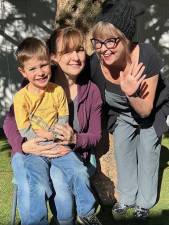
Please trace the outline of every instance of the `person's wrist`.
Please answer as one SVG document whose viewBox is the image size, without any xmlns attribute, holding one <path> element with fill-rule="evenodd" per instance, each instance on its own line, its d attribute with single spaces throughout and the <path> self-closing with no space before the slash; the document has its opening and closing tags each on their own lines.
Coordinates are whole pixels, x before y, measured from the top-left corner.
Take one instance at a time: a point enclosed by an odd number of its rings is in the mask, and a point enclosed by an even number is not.
<svg viewBox="0 0 169 225">
<path fill-rule="evenodd" d="M 54 137 L 53 132 L 48 132 L 45 136 L 45 137 L 48 141 L 53 140 L 53 135 Z"/>
</svg>

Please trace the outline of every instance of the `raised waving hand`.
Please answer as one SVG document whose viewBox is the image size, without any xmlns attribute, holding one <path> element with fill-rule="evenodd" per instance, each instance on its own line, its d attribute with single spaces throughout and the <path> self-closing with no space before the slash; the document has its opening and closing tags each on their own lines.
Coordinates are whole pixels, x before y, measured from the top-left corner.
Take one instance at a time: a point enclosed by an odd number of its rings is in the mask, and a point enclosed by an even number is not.
<svg viewBox="0 0 169 225">
<path fill-rule="evenodd" d="M 145 79 L 146 75 L 147 74 L 143 74 L 145 67 L 142 62 L 138 64 L 136 63 L 132 63 L 128 72 L 126 73 L 125 73 L 121 71 L 120 74 L 120 83 L 121 89 L 126 95 L 127 96 L 132 96 L 136 93 L 142 82 Z"/>
</svg>

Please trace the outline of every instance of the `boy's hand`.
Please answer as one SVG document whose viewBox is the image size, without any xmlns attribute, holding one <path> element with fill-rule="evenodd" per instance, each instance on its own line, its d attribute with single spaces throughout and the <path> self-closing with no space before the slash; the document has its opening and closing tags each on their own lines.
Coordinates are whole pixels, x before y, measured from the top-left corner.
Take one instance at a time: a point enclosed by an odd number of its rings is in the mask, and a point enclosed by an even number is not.
<svg viewBox="0 0 169 225">
<path fill-rule="evenodd" d="M 45 141 L 47 139 L 39 138 L 36 138 L 29 140 L 23 143 L 22 145 L 22 149 L 24 153 L 31 154 L 35 155 L 48 157 L 51 158 L 58 157 L 58 152 L 57 154 L 58 149 L 58 145 L 55 143 L 43 145 L 41 145 L 41 142 Z M 66 154 L 65 150 L 64 153 L 65 154 Z M 67 151 L 68 153 L 68 150 Z M 63 156 L 63 153 L 62 154 Z"/>
<path fill-rule="evenodd" d="M 53 140 L 54 136 L 53 138 L 53 133 L 45 130 L 43 129 L 37 129 L 39 130 L 34 130 L 38 137 L 44 138 L 48 140 Z"/>
<path fill-rule="evenodd" d="M 76 144 L 76 135 L 72 128 L 69 124 L 62 125 L 56 124 L 55 127 L 55 132 L 57 132 L 58 136 L 58 137 L 60 140 L 61 141 L 57 143 L 64 145 L 75 144 Z"/>
</svg>

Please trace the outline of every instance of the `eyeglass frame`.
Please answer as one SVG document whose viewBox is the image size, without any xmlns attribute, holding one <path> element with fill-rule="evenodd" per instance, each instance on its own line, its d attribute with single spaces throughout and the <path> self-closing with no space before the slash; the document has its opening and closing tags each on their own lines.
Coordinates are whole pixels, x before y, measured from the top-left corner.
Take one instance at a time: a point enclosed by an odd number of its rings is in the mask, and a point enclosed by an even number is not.
<svg viewBox="0 0 169 225">
<path fill-rule="evenodd" d="M 95 38 L 91 38 L 90 40 L 92 45 L 94 49 L 101 49 L 103 45 L 106 46 L 107 49 L 111 49 L 114 48 L 112 49 L 116 48 L 117 44 L 120 39 L 120 37 L 113 37 L 108 39 L 107 39 L 103 41 L 98 40 L 100 39 Z M 107 47 L 106 43 L 107 45 L 107 42 L 111 41 L 109 40 L 114 40 L 114 46 L 110 48 L 111 47 Z M 99 44 L 100 42 L 100 48 L 95 48 L 93 42 L 94 41 L 96 41 L 97 40 Z"/>
</svg>

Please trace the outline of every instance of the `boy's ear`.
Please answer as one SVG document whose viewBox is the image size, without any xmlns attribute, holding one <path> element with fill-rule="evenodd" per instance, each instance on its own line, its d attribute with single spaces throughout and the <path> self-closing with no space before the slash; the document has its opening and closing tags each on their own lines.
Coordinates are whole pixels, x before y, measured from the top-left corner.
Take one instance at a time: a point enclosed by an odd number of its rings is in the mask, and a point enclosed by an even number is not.
<svg viewBox="0 0 169 225">
<path fill-rule="evenodd" d="M 22 74 L 23 77 L 27 78 L 24 68 L 20 67 L 18 67 L 18 71 Z"/>
</svg>

